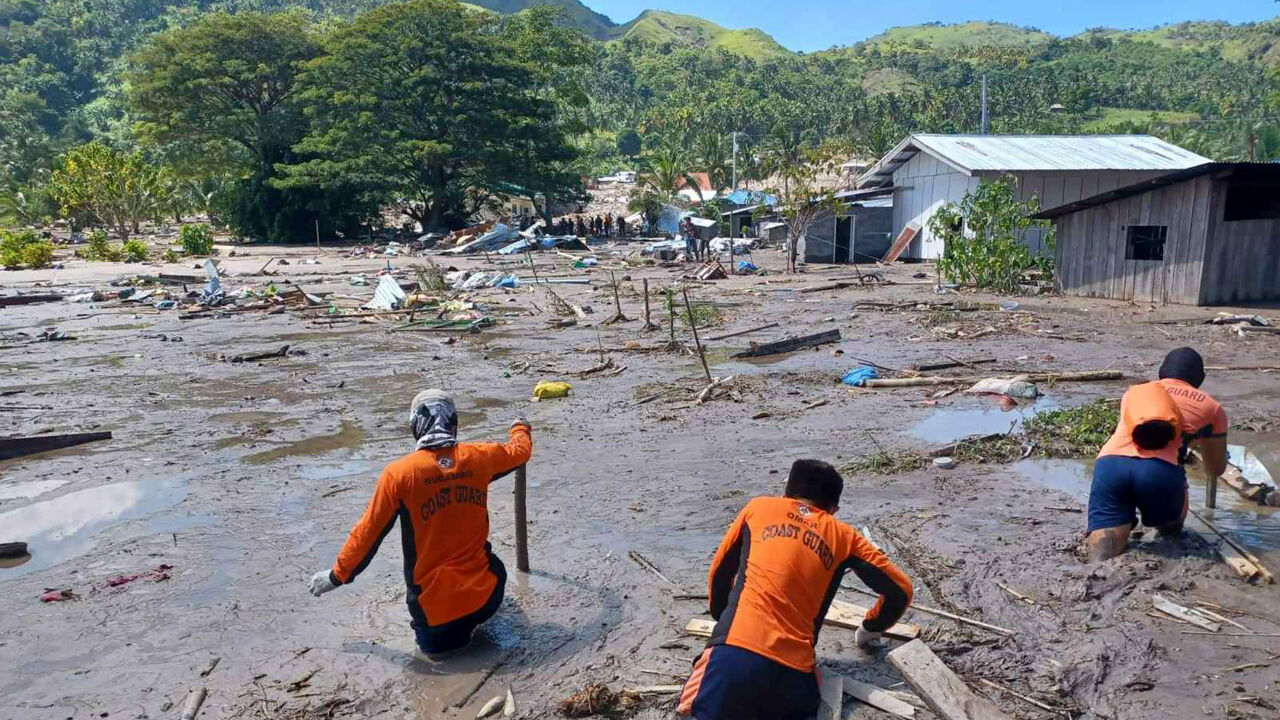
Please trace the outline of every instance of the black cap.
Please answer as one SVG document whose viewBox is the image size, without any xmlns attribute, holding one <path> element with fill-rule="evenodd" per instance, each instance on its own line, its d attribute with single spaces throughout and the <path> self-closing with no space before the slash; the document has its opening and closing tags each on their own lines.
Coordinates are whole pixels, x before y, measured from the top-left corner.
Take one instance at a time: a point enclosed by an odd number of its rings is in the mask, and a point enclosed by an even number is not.
<svg viewBox="0 0 1280 720">
<path fill-rule="evenodd" d="M 1169 352 L 1166 356 L 1160 367 L 1158 375 L 1159 379 L 1178 379 L 1198 388 L 1203 382 L 1205 378 L 1204 362 L 1200 354 L 1192 348 L 1182 347 Z"/>
</svg>

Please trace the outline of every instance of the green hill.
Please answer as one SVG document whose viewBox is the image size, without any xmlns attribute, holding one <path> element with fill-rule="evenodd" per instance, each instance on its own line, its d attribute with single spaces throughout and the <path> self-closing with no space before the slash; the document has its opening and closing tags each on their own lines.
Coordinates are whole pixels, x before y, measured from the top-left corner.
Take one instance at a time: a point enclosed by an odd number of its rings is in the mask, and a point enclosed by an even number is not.
<svg viewBox="0 0 1280 720">
<path fill-rule="evenodd" d="M 757 59 L 788 56 L 794 54 L 780 45 L 771 36 L 757 29 L 732 30 L 698 17 L 653 10 L 647 10 L 626 24 L 615 27 L 610 34 L 611 39 L 619 40 L 633 38 L 655 44 L 667 43 L 702 48 L 721 48 L 733 53 Z"/>
<path fill-rule="evenodd" d="M 1225 59 L 1244 62 L 1262 62 L 1268 65 L 1280 65 L 1280 17 L 1264 22 L 1233 25 L 1228 23 L 1202 21 L 1173 24 L 1146 30 L 1132 31 L 1109 29 L 1094 29 L 1081 34 L 1081 38 L 1102 37 L 1114 40 L 1125 38 L 1136 41 L 1148 42 L 1165 47 L 1195 51 L 1218 51 Z"/>
<path fill-rule="evenodd" d="M 1029 47 L 1047 43 L 1053 39 L 1053 35 L 1031 28 L 1025 28 L 998 22 L 973 21 L 955 24 L 930 23 L 919 25 L 892 28 L 863 42 L 865 46 L 892 45 L 918 46 L 938 50 L 947 50 L 963 47 Z"/>
<path fill-rule="evenodd" d="M 536 5 L 551 5 L 563 8 L 567 18 L 573 25 L 587 34 L 598 39 L 605 39 L 617 25 L 610 18 L 587 7 L 577 0 L 470 0 L 470 3 L 503 14 L 516 13 Z"/>
</svg>

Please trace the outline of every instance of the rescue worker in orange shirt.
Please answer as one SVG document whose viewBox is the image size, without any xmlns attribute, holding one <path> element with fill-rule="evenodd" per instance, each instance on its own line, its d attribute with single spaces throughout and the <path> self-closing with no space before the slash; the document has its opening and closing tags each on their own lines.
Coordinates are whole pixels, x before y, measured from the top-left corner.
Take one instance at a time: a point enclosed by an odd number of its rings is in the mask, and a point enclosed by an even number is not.
<svg viewBox="0 0 1280 720">
<path fill-rule="evenodd" d="M 1143 523 L 1161 534 L 1180 533 L 1189 507 L 1189 493 L 1184 466 L 1193 445 L 1200 451 L 1208 477 L 1217 477 L 1226 470 L 1228 418 L 1220 403 L 1199 388 L 1205 378 L 1203 358 L 1192 348 L 1180 348 L 1170 352 L 1161 364 L 1157 381 L 1129 387 L 1122 399 L 1118 427 L 1099 453 L 1094 469 L 1088 509 L 1087 542 L 1091 561 L 1106 560 L 1125 551 L 1140 510 Z"/>
<path fill-rule="evenodd" d="M 886 556 L 851 527 L 835 518 L 844 480 L 829 463 L 804 458 L 792 464 L 784 497 L 761 497 L 751 500 L 734 520 L 715 554 L 709 576 L 710 612 L 717 622 L 706 649 L 698 658 L 680 696 L 678 712 L 702 720 L 803 720 L 813 717 L 819 706 L 815 646 L 824 618 L 845 572 L 851 570 L 880 597 L 855 633 L 856 642 L 863 647 L 872 644 L 903 615 L 914 595 L 910 581 Z"/>
<path fill-rule="evenodd" d="M 333 567 L 316 573 L 310 580 L 310 592 L 317 597 L 355 579 L 365 569 L 396 522 L 400 522 L 408 587 L 406 600 L 419 648 L 430 656 L 440 656 L 468 645 L 474 629 L 494 615 L 503 600 L 506 568 L 490 547 L 487 502 L 489 484 L 530 460 L 532 448 L 529 424 L 521 418 L 513 423 L 507 443 L 457 443 L 457 412 L 451 399 L 438 389 L 418 393 L 411 405 L 409 420 L 417 450 L 387 465 L 380 476 L 371 501 L 344 544 Z"/>
</svg>

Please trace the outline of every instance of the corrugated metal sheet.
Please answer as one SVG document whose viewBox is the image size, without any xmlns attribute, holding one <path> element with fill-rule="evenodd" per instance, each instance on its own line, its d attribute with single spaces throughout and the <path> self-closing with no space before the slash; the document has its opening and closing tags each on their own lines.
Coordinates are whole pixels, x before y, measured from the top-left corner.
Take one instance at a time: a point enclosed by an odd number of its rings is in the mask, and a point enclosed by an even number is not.
<svg viewBox="0 0 1280 720">
<path fill-rule="evenodd" d="M 1030 135 L 1014 136 L 914 134 L 906 138 L 860 178 L 859 186 L 887 184 L 895 171 L 919 152 L 926 152 L 966 175 L 982 172 L 1124 171 L 1174 171 L 1209 163 L 1209 159 L 1149 135 Z"/>
</svg>

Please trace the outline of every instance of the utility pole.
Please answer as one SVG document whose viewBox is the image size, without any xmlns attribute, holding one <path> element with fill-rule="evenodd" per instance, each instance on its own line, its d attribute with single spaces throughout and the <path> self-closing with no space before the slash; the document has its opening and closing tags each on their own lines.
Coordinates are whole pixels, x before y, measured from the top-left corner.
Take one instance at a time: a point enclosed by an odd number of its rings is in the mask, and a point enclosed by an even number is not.
<svg viewBox="0 0 1280 720">
<path fill-rule="evenodd" d="M 980 133 L 984 135 L 988 134 L 989 130 L 988 97 L 988 88 L 987 75 L 984 73 L 982 77 L 981 94 L 981 110 Z"/>
<path fill-rule="evenodd" d="M 732 168 L 732 188 L 735 192 L 737 189 L 737 166 L 738 146 L 736 138 L 737 131 L 732 131 L 731 133 L 733 149 Z"/>
</svg>

